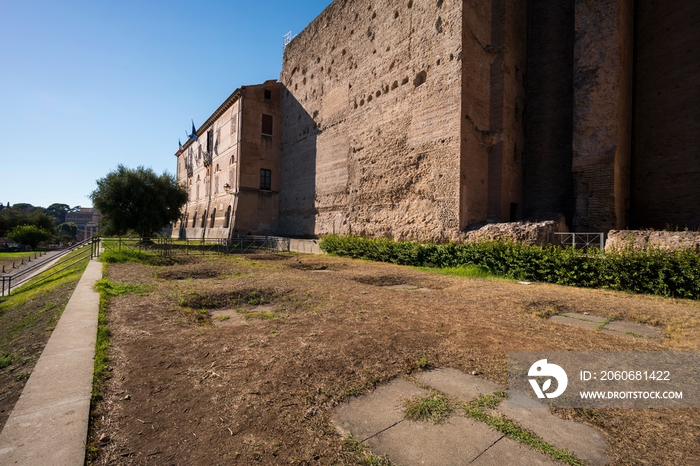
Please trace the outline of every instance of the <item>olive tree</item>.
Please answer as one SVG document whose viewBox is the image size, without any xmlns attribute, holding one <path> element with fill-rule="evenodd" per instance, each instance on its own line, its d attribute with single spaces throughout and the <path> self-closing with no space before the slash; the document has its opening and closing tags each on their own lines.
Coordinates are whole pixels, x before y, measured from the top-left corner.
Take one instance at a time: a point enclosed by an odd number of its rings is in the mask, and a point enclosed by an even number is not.
<svg viewBox="0 0 700 466">
<path fill-rule="evenodd" d="M 102 216 L 101 233 L 111 235 L 123 235 L 129 230 L 133 230 L 146 239 L 179 218 L 181 209 L 187 201 L 188 195 L 186 187 L 177 183 L 176 179 L 170 174 L 166 172 L 158 176 L 152 169 L 141 167 L 130 169 L 120 165 L 116 169 L 97 181 L 97 188 L 89 196 L 95 208 Z"/>
<path fill-rule="evenodd" d="M 6 235 L 11 239 L 19 243 L 27 245 L 33 250 L 35 250 L 40 242 L 51 240 L 54 236 L 52 232 L 34 225 L 17 225 Z"/>
</svg>

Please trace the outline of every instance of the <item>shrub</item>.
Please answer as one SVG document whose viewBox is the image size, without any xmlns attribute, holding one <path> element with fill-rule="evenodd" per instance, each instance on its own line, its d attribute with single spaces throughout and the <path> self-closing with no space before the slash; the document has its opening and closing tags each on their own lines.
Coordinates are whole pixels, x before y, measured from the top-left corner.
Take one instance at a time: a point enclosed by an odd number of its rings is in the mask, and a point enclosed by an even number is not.
<svg viewBox="0 0 700 466">
<path fill-rule="evenodd" d="M 371 239 L 354 236 L 329 235 L 323 238 L 320 244 L 321 250 L 334 255 L 422 267 L 453 268 L 472 266 L 491 274 L 521 280 L 538 281 L 564 285 L 608 289 L 688 299 L 700 299 L 700 255 L 688 249 L 670 252 L 653 249 L 638 251 L 630 249 L 609 253 L 593 249 L 588 251 L 550 246 L 532 246 L 506 241 L 498 241 L 456 244 L 422 244 L 414 242 L 396 242 L 385 238 Z"/>
</svg>

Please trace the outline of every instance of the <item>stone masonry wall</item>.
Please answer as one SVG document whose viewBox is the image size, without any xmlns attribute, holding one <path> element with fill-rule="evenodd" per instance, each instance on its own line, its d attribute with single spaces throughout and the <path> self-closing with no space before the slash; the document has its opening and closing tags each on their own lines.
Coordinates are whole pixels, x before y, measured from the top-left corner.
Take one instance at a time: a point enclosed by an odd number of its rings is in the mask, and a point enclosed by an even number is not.
<svg viewBox="0 0 700 466">
<path fill-rule="evenodd" d="M 548 0 L 529 0 L 528 5 L 528 45 L 527 90 L 528 94 L 527 109 L 527 132 L 526 153 L 524 162 L 526 217 L 537 216 L 544 213 L 561 212 L 570 224 L 573 218 L 574 202 L 572 162 L 574 16 L 575 0 L 563 0 L 555 2 Z"/>
<path fill-rule="evenodd" d="M 333 232 L 418 239 L 446 239 L 455 235 L 460 225 L 459 199 L 462 53 L 462 2 L 454 0 L 419 1 L 361 0 L 351 1 L 336 0 L 287 46 L 280 80 L 284 86 L 282 106 L 283 121 L 281 167 L 280 230 L 283 235 L 312 236 Z M 481 59 L 470 56 L 472 67 L 482 67 Z"/>
<path fill-rule="evenodd" d="M 632 204 L 631 222 L 634 228 L 700 228 L 700 1 L 674 2 L 672 8 L 667 3 L 650 0 L 639 0 L 637 4 L 636 25 L 634 128 L 634 157 L 632 165 Z"/>
<path fill-rule="evenodd" d="M 574 231 L 604 231 L 614 228 L 625 228 L 628 220 L 630 175 L 631 131 L 633 32 L 633 0 L 576 0 L 575 9 L 574 82 L 573 174 L 576 203 L 573 223 Z"/>
<path fill-rule="evenodd" d="M 612 230 L 608 233 L 605 248 L 607 252 L 629 248 L 639 250 L 643 250 L 649 248 L 657 248 L 663 250 L 669 250 L 690 249 L 696 252 L 700 252 L 700 232 L 688 231 L 664 231 L 642 230 Z"/>
</svg>

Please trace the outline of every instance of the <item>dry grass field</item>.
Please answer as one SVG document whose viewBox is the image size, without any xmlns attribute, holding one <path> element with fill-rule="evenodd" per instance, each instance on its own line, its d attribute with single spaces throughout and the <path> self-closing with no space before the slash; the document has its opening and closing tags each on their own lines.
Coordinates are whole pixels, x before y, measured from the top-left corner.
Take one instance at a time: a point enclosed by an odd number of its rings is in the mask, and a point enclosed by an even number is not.
<svg viewBox="0 0 700 466">
<path fill-rule="evenodd" d="M 116 264 L 107 267 L 106 278 L 115 283 L 141 285 L 140 292 L 111 298 L 107 313 L 112 341 L 108 374 L 101 401 L 94 410 L 89 442 L 89 464 L 213 465 L 218 464 L 362 464 L 360 458 L 335 430 L 329 419 L 332 407 L 383 382 L 422 370 L 422 366 L 456 368 L 503 385 L 507 383 L 507 353 L 512 350 L 697 350 L 700 345 L 700 303 L 543 284 L 522 285 L 512 281 L 447 276 L 399 266 L 324 256 L 259 255 L 182 258 L 168 265 Z M 595 426 L 608 438 L 611 464 L 700 464 L 700 409 L 559 410 L 555 414 Z M 654 325 L 665 332 L 663 341 L 641 340 L 553 323 L 544 317 L 561 312 L 577 312 Z M 401 284 L 422 288 L 417 290 L 391 288 Z"/>
</svg>

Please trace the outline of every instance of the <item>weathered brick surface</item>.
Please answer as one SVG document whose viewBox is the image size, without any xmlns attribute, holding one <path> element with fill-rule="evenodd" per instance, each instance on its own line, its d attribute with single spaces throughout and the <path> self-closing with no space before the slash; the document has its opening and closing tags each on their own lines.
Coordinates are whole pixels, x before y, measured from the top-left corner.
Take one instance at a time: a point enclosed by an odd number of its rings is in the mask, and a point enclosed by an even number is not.
<svg viewBox="0 0 700 466">
<path fill-rule="evenodd" d="M 655 248 L 663 250 L 669 250 L 690 249 L 700 253 L 700 232 L 686 231 L 664 231 L 642 230 L 611 230 L 607 236 L 605 247 L 606 251 L 620 250 L 626 248 L 641 250 L 649 248 Z"/>
<path fill-rule="evenodd" d="M 525 160 L 524 165 L 526 217 L 549 212 L 562 212 L 570 225 L 574 212 L 574 201 L 572 165 L 573 104 L 574 0 L 562 0 L 554 2 L 547 0 L 529 0 L 528 5 L 528 45 L 527 88 L 527 135 Z"/>
<path fill-rule="evenodd" d="M 633 10 L 633 0 L 576 0 L 575 9 L 574 86 L 573 169 L 576 203 L 573 223 L 574 231 L 601 231 L 626 227 L 629 204 L 631 125 Z"/>
<path fill-rule="evenodd" d="M 407 2 L 361 0 L 353 2 L 335 1 L 286 48 L 281 80 L 286 87 L 283 99 L 282 191 L 280 207 L 280 225 L 284 232 L 294 235 L 316 235 L 333 232 L 420 239 L 458 238 L 461 227 L 488 219 L 504 222 L 523 215 L 523 202 L 521 156 L 525 146 L 524 130 L 526 49 L 526 2 L 522 0 Z"/>
<path fill-rule="evenodd" d="M 286 47 L 281 79 L 286 89 L 283 96 L 282 189 L 280 204 L 280 226 L 285 233 L 292 235 L 316 235 L 335 232 L 393 236 L 399 238 L 438 238 L 458 229 L 460 92 L 461 52 L 461 10 L 459 2 L 405 2 L 360 0 L 351 2 L 335 1 Z"/>
<path fill-rule="evenodd" d="M 637 4 L 635 69 L 634 156 L 632 167 L 632 226 L 637 228 L 700 227 L 700 1 L 674 2 L 672 7 L 667 3 L 649 0 L 639 0 Z"/>
<path fill-rule="evenodd" d="M 424 240 L 470 239 L 468 232 L 487 223 L 554 219 L 564 214 L 573 232 L 594 232 L 628 227 L 700 226 L 700 3 L 690 1 L 673 7 L 651 0 L 429 0 L 336 0 L 286 47 L 281 75 L 281 113 L 274 113 L 275 128 L 271 137 L 259 135 L 260 113 L 274 112 L 266 101 L 252 100 L 242 124 L 245 143 L 239 146 L 225 134 L 219 140 L 234 157 L 213 173 L 195 172 L 189 213 L 218 210 L 212 231 L 218 235 L 227 201 L 221 191 L 225 179 L 241 193 L 233 199 L 237 232 L 269 232 L 300 237 L 336 233 Z M 272 191 L 259 190 L 260 168 L 272 168 Z M 214 129 L 228 125 L 225 115 L 216 115 Z M 274 156 L 277 145 L 281 146 L 279 170 Z"/>
</svg>

